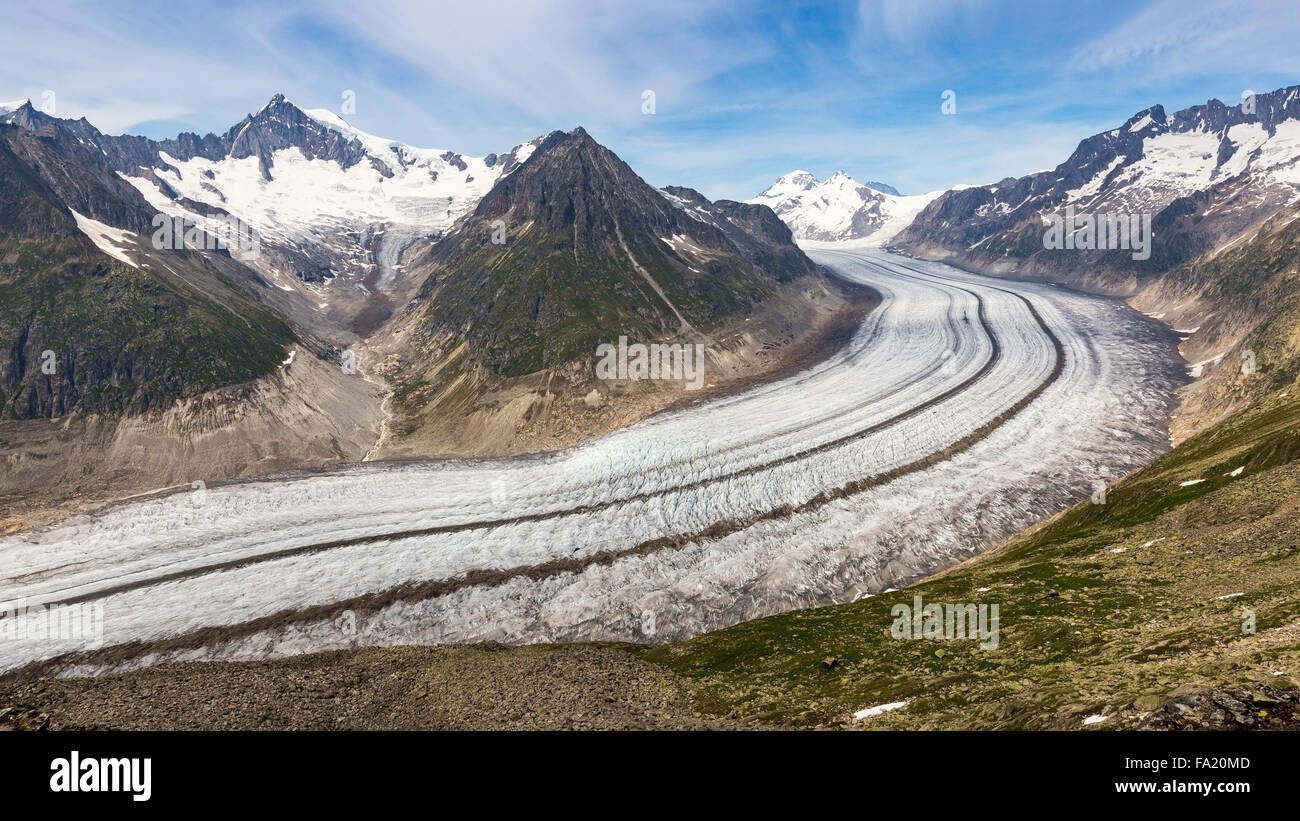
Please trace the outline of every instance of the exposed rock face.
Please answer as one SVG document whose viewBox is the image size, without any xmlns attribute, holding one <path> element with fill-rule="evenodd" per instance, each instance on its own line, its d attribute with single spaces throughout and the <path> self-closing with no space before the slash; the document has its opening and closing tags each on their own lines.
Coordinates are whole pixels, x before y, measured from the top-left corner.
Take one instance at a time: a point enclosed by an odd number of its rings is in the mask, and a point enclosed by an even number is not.
<svg viewBox="0 0 1300 821">
<path fill-rule="evenodd" d="M 225 385 L 251 380 L 275 369 L 295 335 L 283 321 L 239 291 L 197 252 L 155 252 L 139 235 L 150 230 L 151 210 L 132 186 L 122 181 L 99 157 L 67 133 L 48 124 L 30 132 L 9 124 L 0 129 L 0 295 L 0 345 L 0 413 L 11 419 L 55 418 L 74 412 L 139 413 Z"/>
<path fill-rule="evenodd" d="M 581 129 L 550 134 L 518 170 L 498 183 L 454 232 L 427 252 L 428 276 L 399 325 L 410 329 L 415 345 L 427 355 L 465 343 L 467 361 L 493 375 L 520 376 L 589 356 L 598 344 L 624 336 L 647 340 L 678 333 L 696 334 L 723 317 L 743 313 L 785 283 L 817 269 L 761 211 L 734 204 L 717 206 L 692 199 L 695 214 L 676 206 Z"/>
<path fill-rule="evenodd" d="M 193 490 L 197 481 L 211 487 L 223 480 L 304 468 L 318 468 L 363 460 L 378 438 L 383 418 L 381 387 L 342 369 L 320 351 L 295 346 L 287 363 L 250 382 L 219 388 L 126 416 L 104 413 L 47 420 L 0 421 L 0 512 L 0 530 L 39 526 L 68 513 L 91 508 L 107 499 L 178 486 Z"/>
<path fill-rule="evenodd" d="M 801 275 L 812 272 L 816 267 L 794 243 L 793 233 L 771 208 L 764 205 L 724 200 L 710 201 L 694 189 L 677 186 L 667 186 L 662 190 L 672 204 L 687 212 L 690 216 L 720 229 L 735 245 L 740 254 L 763 270 L 774 273 L 779 280 L 788 280 L 791 274 Z"/>
<path fill-rule="evenodd" d="M 30 102 L 2 117 L 6 121 L 33 131 L 48 125 L 57 125 L 87 146 L 102 152 L 112 170 L 131 176 L 164 163 L 161 153 L 183 162 L 198 157 L 214 161 L 229 157 L 239 159 L 257 156 L 264 179 L 271 179 L 274 151 L 291 147 L 300 149 L 307 158 L 335 161 L 345 170 L 366 158 L 366 153 L 359 140 L 347 137 L 309 117 L 281 94 L 277 94 L 257 114 L 250 114 L 222 135 L 183 133 L 176 138 L 159 141 L 132 135 L 115 136 L 103 134 L 86 120 L 60 120 L 35 109 Z"/>
<path fill-rule="evenodd" d="M 622 426 L 675 402 L 699 397 L 670 382 L 596 380 L 593 368 L 597 346 L 626 337 L 631 341 L 705 345 L 707 389 L 750 379 L 818 353 L 841 316 L 855 312 L 854 299 L 836 290 L 793 243 L 789 229 L 765 206 L 709 200 L 689 188 L 654 189 L 582 129 L 549 134 L 515 172 L 501 180 L 444 240 L 412 258 L 411 273 L 425 279 L 412 301 L 367 345 L 368 355 L 395 384 L 396 436 L 379 453 L 406 456 L 415 442 L 446 455 L 497 455 L 563 447 Z"/>
<path fill-rule="evenodd" d="M 1237 688 L 1189 694 L 1166 704 L 1143 722 L 1138 729 L 1157 730 L 1300 730 L 1300 691 L 1282 690 L 1269 686 L 1260 686 L 1255 688 Z"/>
<path fill-rule="evenodd" d="M 74 236 L 80 234 L 69 212 L 74 211 L 110 225 L 137 233 L 148 233 L 154 213 L 131 185 L 125 182 L 93 152 L 68 133 L 52 124 L 46 124 L 33 131 L 10 125 L 0 125 L 0 179 L 5 180 L 0 192 L 0 231 L 10 236 L 39 239 L 55 236 Z"/>
<path fill-rule="evenodd" d="M 901 250 L 999 275 L 1046 279 L 1101 293 L 1132 296 L 1169 268 L 1201 255 L 1295 201 L 1300 194 L 1300 85 L 1261 95 L 1232 107 L 1215 100 L 1168 115 L 1160 105 L 1138 112 L 1118 128 L 1088 138 L 1057 168 L 984 186 L 951 190 L 929 204 L 892 243 Z M 1136 259 L 1129 249 L 1051 250 L 1044 247 L 1045 216 L 1062 214 L 1067 205 L 1080 214 L 1149 215 L 1153 228 L 1149 259 Z"/>
<path fill-rule="evenodd" d="M 1132 300 L 1134 306 L 1167 323 L 1181 334 L 1180 350 L 1189 363 L 1189 373 L 1198 380 L 1182 390 L 1183 400 L 1170 425 L 1176 443 L 1272 392 L 1285 391 L 1300 372 L 1300 352 L 1295 343 L 1295 328 L 1300 327 L 1300 291 L 1296 264 L 1300 263 L 1300 202 L 1218 250 L 1181 265 L 1159 277 Z"/>
</svg>

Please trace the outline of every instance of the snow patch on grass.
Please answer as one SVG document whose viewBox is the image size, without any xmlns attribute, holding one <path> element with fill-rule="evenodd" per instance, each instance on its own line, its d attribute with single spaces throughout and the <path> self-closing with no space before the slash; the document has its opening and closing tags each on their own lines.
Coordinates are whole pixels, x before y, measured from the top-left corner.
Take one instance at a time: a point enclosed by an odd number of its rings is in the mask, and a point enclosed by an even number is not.
<svg viewBox="0 0 1300 821">
<path fill-rule="evenodd" d="M 877 716 L 890 711 L 904 707 L 909 702 L 905 701 L 899 701 L 878 705 L 858 711 L 854 715 L 855 720 L 863 720 Z"/>
</svg>

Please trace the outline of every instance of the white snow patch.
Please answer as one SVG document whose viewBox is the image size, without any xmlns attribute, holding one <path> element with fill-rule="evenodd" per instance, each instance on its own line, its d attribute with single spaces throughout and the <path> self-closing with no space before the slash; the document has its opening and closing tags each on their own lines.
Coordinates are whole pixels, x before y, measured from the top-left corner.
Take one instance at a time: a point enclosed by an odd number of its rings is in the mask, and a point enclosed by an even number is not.
<svg viewBox="0 0 1300 821">
<path fill-rule="evenodd" d="M 104 253 L 137 269 L 140 267 L 125 252 L 123 246 L 130 247 L 135 244 L 136 235 L 128 231 L 111 226 L 80 214 L 73 209 L 69 209 L 75 220 L 78 228 Z"/>
<path fill-rule="evenodd" d="M 1100 191 L 1107 178 L 1115 168 L 1127 159 L 1122 155 L 1114 158 L 1106 167 L 1101 170 L 1090 180 L 1079 188 L 1066 192 L 1066 197 L 1069 201 L 1086 198 L 1094 195 Z"/>
<path fill-rule="evenodd" d="M 1193 364 L 1188 368 L 1188 376 L 1195 378 L 1201 378 L 1207 365 L 1216 365 L 1225 357 L 1227 352 L 1226 351 L 1217 355 Z"/>
<path fill-rule="evenodd" d="M 878 705 L 858 711 L 854 715 L 854 719 L 859 721 L 877 716 L 890 711 L 903 708 L 909 701 L 899 701 Z"/>
</svg>

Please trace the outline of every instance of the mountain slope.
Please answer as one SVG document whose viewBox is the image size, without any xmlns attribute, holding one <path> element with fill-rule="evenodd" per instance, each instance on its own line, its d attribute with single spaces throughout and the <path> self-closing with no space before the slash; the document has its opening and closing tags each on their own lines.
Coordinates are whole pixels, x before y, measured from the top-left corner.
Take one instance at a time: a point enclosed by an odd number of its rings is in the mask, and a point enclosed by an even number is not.
<svg viewBox="0 0 1300 821">
<path fill-rule="evenodd" d="M 24 419 L 61 416 L 73 411 L 140 412 L 221 386 L 247 381 L 274 370 L 296 338 L 287 325 L 245 296 L 197 257 L 161 261 L 137 237 L 149 228 L 150 212 L 133 188 L 121 181 L 89 150 L 58 129 L 47 126 L 36 132 L 0 125 L 0 177 L 6 182 L 0 195 L 0 336 L 7 344 L 7 355 L 0 363 L 0 406 L 6 417 Z"/>
<path fill-rule="evenodd" d="M 143 137 L 104 135 L 85 120 L 54 119 L 25 103 L 0 119 L 32 131 L 53 124 L 102 157 L 106 163 L 140 191 L 154 211 L 203 223 L 234 216 L 255 230 L 259 254 L 245 261 L 277 289 L 265 298 L 293 320 L 344 344 L 370 331 L 408 297 L 412 286 L 405 278 L 400 255 L 416 241 L 435 241 L 502 176 L 511 172 L 535 147 L 528 143 L 503 156 L 468 157 L 452 151 L 416 148 L 360 132 L 329 111 L 303 111 L 279 95 L 221 135 L 182 134 L 174 139 L 155 141 Z"/>
<path fill-rule="evenodd" d="M 530 162 L 487 194 L 458 233 L 432 250 L 436 271 L 420 288 L 417 298 L 427 301 L 429 328 L 435 334 L 456 328 L 489 371 L 509 376 L 532 372 L 588 354 L 613 331 L 644 339 L 705 326 L 718 317 L 746 309 L 774 291 L 775 285 L 813 271 L 815 266 L 803 256 L 792 257 L 785 268 L 759 270 L 718 226 L 692 218 L 635 175 L 627 165 L 580 130 L 547 136 Z M 502 220 L 508 235 L 504 246 L 491 243 L 492 222 Z"/>
<path fill-rule="evenodd" d="M 153 211 L 135 188 L 120 177 L 97 152 L 54 123 L 31 130 L 0 123 L 0 419 L 0 460 L 7 466 L 0 477 L 0 530 L 57 517 L 65 503 L 77 506 L 165 486 L 362 458 L 378 436 L 379 401 L 371 384 L 342 372 L 330 347 L 301 332 L 250 294 L 272 288 L 224 251 L 157 250 L 151 240 Z"/>
<path fill-rule="evenodd" d="M 895 188 L 878 183 L 859 184 L 843 171 L 837 171 L 823 183 L 807 171 L 794 171 L 780 178 L 766 190 L 747 202 L 768 206 L 788 225 L 798 239 L 829 242 L 860 240 L 881 244 L 887 241 L 910 223 L 919 212 L 937 196 L 940 192 L 906 197 L 900 196 Z"/>
<path fill-rule="evenodd" d="M 948 191 L 927 206 L 892 243 L 898 249 L 920 256 L 951 261 L 992 274 L 1057 281 L 1096 292 L 1132 296 L 1168 269 L 1212 250 L 1295 201 L 1300 192 L 1300 85 L 1263 94 L 1232 108 L 1216 100 L 1168 115 L 1159 104 L 1132 116 L 1121 127 L 1084 139 L 1073 154 L 1057 168 L 988 185 Z M 1068 206 L 1080 214 L 1149 215 L 1152 235 L 1149 258 L 1138 259 L 1128 250 L 1049 250 L 1044 247 L 1045 217 L 1062 214 Z"/>
<path fill-rule="evenodd" d="M 1172 437 L 1177 442 L 1268 394 L 1286 387 L 1300 372 L 1300 286 L 1300 203 L 1288 207 L 1241 240 L 1172 269 L 1132 299 L 1134 305 L 1185 333 L 1180 348 L 1198 380 L 1182 390 L 1182 402 L 1171 424 Z"/>
<path fill-rule="evenodd" d="M 593 412 L 611 398 L 612 385 L 592 379 L 596 346 L 626 336 L 632 343 L 661 341 L 707 345 L 710 383 L 760 368 L 760 362 L 786 357 L 772 353 L 823 329 L 827 319 L 843 309 L 843 297 L 830 289 L 814 264 L 792 244 L 788 230 L 766 208 L 727 202 L 711 203 L 689 188 L 655 189 L 581 129 L 549 134 L 517 171 L 500 181 L 444 240 L 412 257 L 412 269 L 426 277 L 413 299 L 376 342 L 375 351 L 386 363 L 383 371 L 399 384 L 394 404 L 403 421 L 397 428 L 410 432 L 483 407 L 482 392 L 515 380 L 542 380 L 547 386 L 511 396 L 530 409 L 508 417 L 519 423 L 553 409 L 554 395 L 588 397 Z M 761 303 L 783 306 L 783 311 L 735 332 L 729 344 L 715 338 L 727 321 L 744 322 Z M 607 408 L 604 417 L 581 422 L 593 435 L 621 416 Z M 642 384 L 626 388 L 638 395 L 663 389 L 678 396 L 681 386 Z"/>
</svg>

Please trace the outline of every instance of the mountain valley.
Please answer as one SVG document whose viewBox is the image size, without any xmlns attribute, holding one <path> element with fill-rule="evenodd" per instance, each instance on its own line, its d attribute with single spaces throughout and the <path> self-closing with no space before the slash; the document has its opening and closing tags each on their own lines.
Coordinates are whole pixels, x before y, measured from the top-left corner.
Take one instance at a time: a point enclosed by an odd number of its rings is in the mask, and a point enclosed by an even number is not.
<svg viewBox="0 0 1300 821">
<path fill-rule="evenodd" d="M 1300 85 L 1226 104 L 1215 100 L 1170 114 L 1156 104 L 1085 140 L 1054 170 L 908 197 L 886 184 L 793 171 L 749 201 L 711 200 L 690 187 L 652 185 L 582 128 L 551 132 L 502 154 L 477 158 L 374 138 L 325 110 L 302 111 L 280 96 L 220 136 L 114 137 L 23 105 L 0 109 L 0 332 L 10 352 L 0 363 L 3 597 L 105 608 L 103 646 L 17 640 L 0 658 L 0 723 L 113 728 L 734 728 L 935 729 L 1293 728 L 1300 711 L 1300 596 L 1295 593 L 1300 387 Z M 916 600 L 1000 604 L 1001 644 L 894 640 L 894 611 Z M 1048 220 L 1066 210 L 1151 217 L 1151 252 L 1045 248 Z M 596 351 L 621 341 L 704 347 L 704 381 L 601 378 Z M 227 216 L 250 223 L 261 241 L 255 259 L 207 249 L 158 250 L 149 244 L 155 214 L 184 217 L 215 231 Z M 157 712 L 137 704 L 142 690 L 164 695 Z"/>
</svg>

